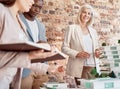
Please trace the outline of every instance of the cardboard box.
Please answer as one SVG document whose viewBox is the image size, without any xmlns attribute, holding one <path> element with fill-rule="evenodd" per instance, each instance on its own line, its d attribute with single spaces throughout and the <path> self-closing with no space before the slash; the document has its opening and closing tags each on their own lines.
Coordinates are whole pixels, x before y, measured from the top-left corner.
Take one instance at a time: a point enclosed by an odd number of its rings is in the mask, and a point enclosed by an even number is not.
<svg viewBox="0 0 120 89">
<path fill-rule="evenodd" d="M 120 79 L 116 78 L 99 78 L 95 79 L 89 80 L 84 79 L 80 79 L 81 83 L 81 86 L 85 89 L 120 89 Z"/>
</svg>

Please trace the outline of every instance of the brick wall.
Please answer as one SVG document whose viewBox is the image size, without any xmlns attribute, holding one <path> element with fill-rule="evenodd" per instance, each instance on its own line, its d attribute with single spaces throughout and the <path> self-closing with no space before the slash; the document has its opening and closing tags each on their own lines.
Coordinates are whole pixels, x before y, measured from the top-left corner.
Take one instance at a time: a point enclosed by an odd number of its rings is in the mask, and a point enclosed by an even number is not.
<svg viewBox="0 0 120 89">
<path fill-rule="evenodd" d="M 100 46 L 102 42 L 108 42 L 108 44 L 115 43 L 120 37 L 120 18 L 120 0 L 44 0 L 44 4 L 43 8 L 41 12 L 38 16 L 39 19 L 44 23 L 46 27 L 47 33 L 48 42 L 54 44 L 59 48 L 61 47 L 62 42 L 64 34 L 64 32 L 66 28 L 69 24 L 71 24 L 75 23 L 75 19 L 76 19 L 79 8 L 82 3 L 88 3 L 92 5 L 95 8 L 96 14 L 95 20 L 93 26 L 97 31 L 100 37 Z"/>
</svg>

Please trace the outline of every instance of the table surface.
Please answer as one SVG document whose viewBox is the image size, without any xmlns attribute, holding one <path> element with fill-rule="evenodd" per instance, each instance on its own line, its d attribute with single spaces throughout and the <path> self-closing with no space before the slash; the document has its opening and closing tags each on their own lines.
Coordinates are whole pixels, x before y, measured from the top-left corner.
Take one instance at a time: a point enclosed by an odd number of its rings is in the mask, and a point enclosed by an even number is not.
<svg viewBox="0 0 120 89">
<path fill-rule="evenodd" d="M 83 88 L 67 88 L 70 89 L 85 89 Z"/>
<path fill-rule="evenodd" d="M 81 88 L 67 88 L 70 89 L 83 89 Z"/>
<path fill-rule="evenodd" d="M 84 89 L 81 87 L 79 88 L 66 88 L 69 89 Z M 42 89 L 47 89 L 45 88 L 39 88 Z"/>
</svg>

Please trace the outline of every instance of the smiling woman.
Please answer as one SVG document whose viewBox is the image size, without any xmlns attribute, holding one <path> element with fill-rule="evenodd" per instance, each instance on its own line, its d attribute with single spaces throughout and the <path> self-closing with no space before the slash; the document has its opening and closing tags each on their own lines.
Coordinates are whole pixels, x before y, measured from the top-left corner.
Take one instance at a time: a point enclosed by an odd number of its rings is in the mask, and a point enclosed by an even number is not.
<svg viewBox="0 0 120 89">
<path fill-rule="evenodd" d="M 83 4 L 80 9 L 78 15 L 77 19 L 76 24 L 75 24 L 68 26 L 68 29 L 66 30 L 64 39 L 62 47 L 62 51 L 69 56 L 68 62 L 67 65 L 66 73 L 69 75 L 74 77 L 77 85 L 80 84 L 77 81 L 78 78 L 88 78 L 87 74 L 94 68 L 96 67 L 97 68 L 97 72 L 99 72 L 99 61 L 98 59 L 99 55 L 96 51 L 96 50 L 98 47 L 98 38 L 96 30 L 95 31 L 92 27 L 92 24 L 94 16 L 93 8 L 89 5 L 87 4 Z"/>
<path fill-rule="evenodd" d="M 90 26 L 88 25 L 92 25 L 94 18 L 94 12 L 93 8 L 89 5 L 83 6 L 85 5 L 81 6 L 81 10 L 80 8 L 77 20 L 77 24 L 81 23 L 82 25 L 82 20 L 81 16 L 85 15 L 89 15 L 90 17 L 89 16 L 89 21 L 87 21 L 87 25 Z"/>
</svg>

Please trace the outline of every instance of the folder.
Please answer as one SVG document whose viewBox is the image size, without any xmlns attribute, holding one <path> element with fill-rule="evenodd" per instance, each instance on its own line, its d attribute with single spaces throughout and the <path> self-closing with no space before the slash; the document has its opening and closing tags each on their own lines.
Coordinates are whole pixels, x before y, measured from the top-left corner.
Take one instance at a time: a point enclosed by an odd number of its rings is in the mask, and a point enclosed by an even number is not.
<svg viewBox="0 0 120 89">
<path fill-rule="evenodd" d="M 10 43 L 0 43 L 0 50 L 7 51 L 30 51 L 35 50 L 42 49 L 46 51 L 51 51 L 51 48 L 49 44 L 47 43 L 40 43 L 38 44 L 33 42 L 27 41 L 25 42 L 16 42 L 12 43 L 14 42 Z"/>
<path fill-rule="evenodd" d="M 66 55 L 56 48 L 55 51 L 55 53 L 53 53 L 54 55 L 44 58 L 39 58 L 31 60 L 32 63 L 43 62 L 54 61 L 59 60 L 63 60 L 67 58 L 67 55 Z"/>
</svg>

